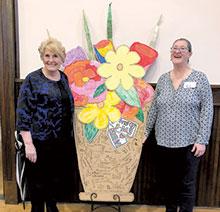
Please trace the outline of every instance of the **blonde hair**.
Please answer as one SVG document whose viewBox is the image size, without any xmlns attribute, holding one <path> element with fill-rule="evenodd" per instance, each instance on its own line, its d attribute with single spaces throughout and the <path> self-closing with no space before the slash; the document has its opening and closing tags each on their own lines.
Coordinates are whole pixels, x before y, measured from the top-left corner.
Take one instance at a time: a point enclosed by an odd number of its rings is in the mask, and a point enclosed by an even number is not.
<svg viewBox="0 0 220 212">
<path fill-rule="evenodd" d="M 52 52 L 53 53 L 57 54 L 61 59 L 63 63 L 65 61 L 66 53 L 65 54 L 65 49 L 62 44 L 61 42 L 54 38 L 50 37 L 46 40 L 41 42 L 40 46 L 39 46 L 38 50 L 40 54 L 41 59 L 43 59 L 44 54 L 46 49 Z"/>
</svg>

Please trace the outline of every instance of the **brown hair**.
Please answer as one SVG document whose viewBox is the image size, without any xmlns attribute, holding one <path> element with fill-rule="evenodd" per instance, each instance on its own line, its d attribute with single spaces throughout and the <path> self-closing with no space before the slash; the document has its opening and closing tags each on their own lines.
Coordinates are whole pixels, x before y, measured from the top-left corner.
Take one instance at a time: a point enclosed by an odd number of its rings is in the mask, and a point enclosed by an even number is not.
<svg viewBox="0 0 220 212">
<path fill-rule="evenodd" d="M 175 40 L 173 44 L 173 45 L 178 41 L 185 41 L 187 43 L 187 47 L 189 52 L 192 53 L 192 46 L 190 41 L 185 38 L 180 38 L 176 40 Z"/>
</svg>

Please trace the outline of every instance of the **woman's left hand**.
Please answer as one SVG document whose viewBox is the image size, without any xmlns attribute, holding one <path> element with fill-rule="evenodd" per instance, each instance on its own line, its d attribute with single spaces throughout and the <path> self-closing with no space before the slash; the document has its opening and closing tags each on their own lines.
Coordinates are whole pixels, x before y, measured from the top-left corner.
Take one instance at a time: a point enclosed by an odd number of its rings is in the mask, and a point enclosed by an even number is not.
<svg viewBox="0 0 220 212">
<path fill-rule="evenodd" d="M 200 157 L 204 154 L 206 149 L 206 145 L 204 144 L 195 143 L 193 146 L 192 150 L 190 151 L 193 152 L 194 152 L 194 156 L 199 157 Z"/>
</svg>

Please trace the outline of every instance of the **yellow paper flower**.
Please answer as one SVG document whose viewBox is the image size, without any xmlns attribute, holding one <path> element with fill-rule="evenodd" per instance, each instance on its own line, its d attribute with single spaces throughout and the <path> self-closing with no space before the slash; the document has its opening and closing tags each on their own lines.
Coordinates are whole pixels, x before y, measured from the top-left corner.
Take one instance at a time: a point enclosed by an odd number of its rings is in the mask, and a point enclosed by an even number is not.
<svg viewBox="0 0 220 212">
<path fill-rule="evenodd" d="M 121 114 L 119 110 L 115 107 L 114 106 L 118 104 L 120 101 L 120 99 L 115 92 L 111 92 L 111 91 L 107 93 L 106 100 L 103 102 L 95 104 L 87 104 L 85 108 L 80 111 L 78 115 L 78 119 L 83 123 L 88 124 L 94 121 L 94 124 L 97 129 L 103 129 L 107 127 L 108 125 L 109 119 L 111 122 L 115 122 L 119 120 L 121 116 Z"/>
<path fill-rule="evenodd" d="M 107 78 L 105 83 L 106 87 L 110 90 L 114 90 L 121 84 L 124 89 L 128 90 L 134 85 L 133 78 L 141 78 L 143 77 L 145 73 L 144 68 L 136 64 L 140 61 L 140 56 L 135 52 L 134 51 L 130 51 L 128 47 L 124 45 L 121 46 L 116 49 L 116 52 L 115 52 L 111 50 L 106 54 L 105 58 L 106 62 L 99 66 L 97 73 L 101 76 L 105 78 Z"/>
</svg>

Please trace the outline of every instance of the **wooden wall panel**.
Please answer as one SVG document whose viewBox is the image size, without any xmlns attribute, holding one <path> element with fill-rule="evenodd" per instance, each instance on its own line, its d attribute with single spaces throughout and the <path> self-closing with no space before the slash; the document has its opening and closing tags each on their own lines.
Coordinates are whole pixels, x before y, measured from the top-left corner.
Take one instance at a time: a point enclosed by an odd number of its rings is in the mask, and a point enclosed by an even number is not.
<svg viewBox="0 0 220 212">
<path fill-rule="evenodd" d="M 202 159 L 200 165 L 198 172 L 197 187 L 197 193 L 196 204 L 197 206 L 216 207 L 220 207 L 220 86 L 212 86 L 213 95 L 214 101 L 214 116 L 212 130 L 210 140 L 210 144 L 208 145 L 206 153 Z M 163 204 L 163 200 L 160 189 L 157 185 L 156 179 L 155 168 L 155 161 L 154 154 L 156 142 L 154 136 L 154 132 L 152 132 L 149 138 L 145 143 L 143 149 L 142 155 L 139 166 L 135 181 L 132 189 L 135 194 L 136 199 L 135 200 L 136 203 L 146 204 L 153 205 L 159 205 Z"/>
<path fill-rule="evenodd" d="M 19 77 L 18 34 L 17 22 L 18 18 L 17 13 L 17 0 L 0 0 L 0 83 L 0 100 L 1 116 L 2 138 L 3 165 L 4 195 L 6 203 L 14 203 L 18 200 L 16 183 L 15 180 L 15 157 L 14 141 L 15 117 L 15 103 L 19 88 L 22 81 Z M 204 157 L 201 162 L 198 174 L 198 183 L 196 204 L 197 206 L 220 207 L 220 86 L 216 86 L 212 86 L 214 101 L 214 119 L 210 144 Z M 155 173 L 155 160 L 154 156 L 155 146 L 155 139 L 152 132 L 147 142 L 144 145 L 138 170 L 132 190 L 135 195 L 135 199 L 134 203 L 140 204 L 157 205 L 162 205 L 163 201 L 161 194 L 160 189 L 157 185 Z M 75 175 L 73 180 L 75 183 L 75 190 L 72 198 L 66 201 L 75 202 L 79 202 L 78 193 L 83 190 L 80 180 L 77 165 L 76 165 Z"/>
<path fill-rule="evenodd" d="M 203 206 L 205 206 L 220 207 L 220 106 L 215 104 L 214 109 L 214 116 L 212 132 L 210 140 L 210 143 L 207 149 L 207 151 L 202 161 L 198 175 L 198 181 L 197 200 L 197 204 Z"/>
<path fill-rule="evenodd" d="M 0 98 L 1 120 L 2 146 L 3 176 L 3 185 L 4 195 L 6 203 L 13 203 L 17 202 L 17 186 L 15 180 L 15 153 L 14 142 L 15 116 L 14 81 L 16 70 L 16 38 L 15 15 L 15 1 L 11 0 L 1 0 L 0 3 L 0 67 Z"/>
<path fill-rule="evenodd" d="M 202 159 L 200 165 L 198 173 L 196 206 L 216 207 L 220 207 L 220 103 L 220 86 L 212 86 L 214 101 L 214 117 L 212 131 L 209 144 L 205 155 Z M 154 132 L 152 132 L 143 147 L 140 162 L 137 173 L 132 190 L 135 196 L 135 199 L 133 203 L 137 204 L 158 205 L 163 205 L 164 201 L 162 197 L 161 192 L 156 180 L 155 160 L 154 156 L 156 141 L 154 136 Z M 76 163 L 75 175 L 73 180 L 75 183 L 75 189 L 73 197 L 68 201 L 73 202 L 79 202 L 78 193 L 82 191 L 82 185 L 80 181 L 79 173 L 78 168 Z M 18 94 L 18 90 L 23 80 L 17 80 L 15 93 Z"/>
</svg>

